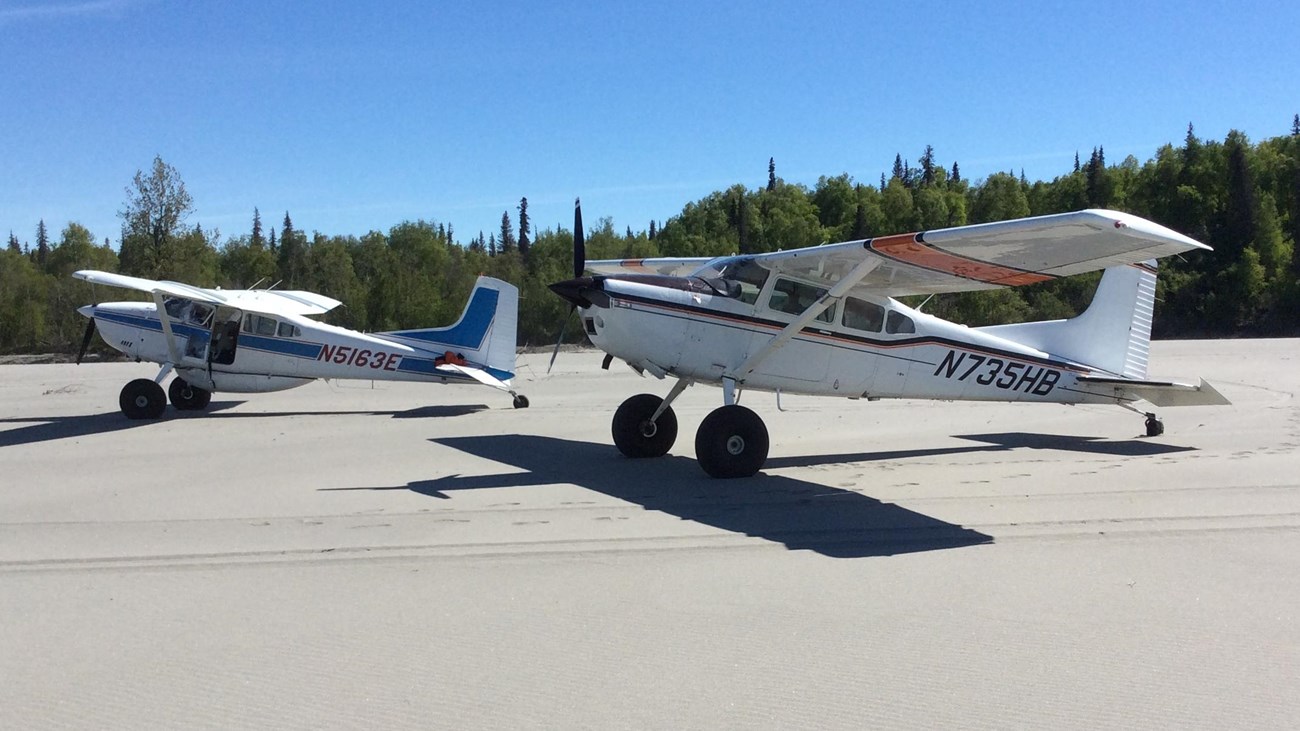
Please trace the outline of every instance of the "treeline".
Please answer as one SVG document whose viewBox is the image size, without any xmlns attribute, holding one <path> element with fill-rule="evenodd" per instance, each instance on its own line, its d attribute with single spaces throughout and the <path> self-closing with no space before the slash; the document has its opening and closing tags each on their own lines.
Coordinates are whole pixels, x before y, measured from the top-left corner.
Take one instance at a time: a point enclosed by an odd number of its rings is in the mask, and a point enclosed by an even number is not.
<svg viewBox="0 0 1300 731">
<path fill-rule="evenodd" d="M 1163 260 L 1156 316 L 1156 336 L 1297 335 L 1300 299 L 1300 115 L 1296 115 L 1289 134 L 1252 144 L 1241 132 L 1230 132 L 1223 141 L 1201 140 L 1190 125 L 1182 146 L 1165 145 L 1143 164 L 1132 157 L 1110 165 L 1101 146 L 1054 180 L 1031 182 L 1009 170 L 973 183 L 962 177 L 957 163 L 941 164 L 928 146 L 914 164 L 897 155 L 892 172 L 866 184 L 845 175 L 820 178 L 813 188 L 783 182 L 770 159 L 766 184 L 753 189 L 740 184 L 687 204 L 679 215 L 641 230 L 617 232 L 608 217 L 586 232 L 589 259 L 769 252 L 838 241 L 1098 207 L 1129 211 L 1187 234 L 1216 250 Z M 74 222 L 54 242 L 39 223 L 35 247 L 12 235 L 0 258 L 0 353 L 74 351 L 85 325 L 74 308 L 95 301 L 130 298 L 131 292 L 98 290 L 69 276 L 73 270 L 91 268 L 223 288 L 268 286 L 319 291 L 346 303 L 326 318 L 338 325 L 371 331 L 450 324 L 458 316 L 477 274 L 484 273 L 513 282 L 521 288 L 520 342 L 539 345 L 554 341 L 568 306 L 545 287 L 571 275 L 571 230 L 532 230 L 524 197 L 514 212 L 504 211 L 499 230 L 460 242 L 449 224 L 420 220 L 360 236 L 308 235 L 285 214 L 279 226 L 265 226 L 255 208 L 249 232 L 221 240 L 220 233 L 184 223 L 194 207 L 177 172 L 158 158 L 148 174 L 137 172 L 126 201 L 118 250 Z M 1097 275 L 1013 289 L 937 297 L 924 305 L 927 312 L 972 325 L 1073 316 L 1089 302 Z"/>
</svg>

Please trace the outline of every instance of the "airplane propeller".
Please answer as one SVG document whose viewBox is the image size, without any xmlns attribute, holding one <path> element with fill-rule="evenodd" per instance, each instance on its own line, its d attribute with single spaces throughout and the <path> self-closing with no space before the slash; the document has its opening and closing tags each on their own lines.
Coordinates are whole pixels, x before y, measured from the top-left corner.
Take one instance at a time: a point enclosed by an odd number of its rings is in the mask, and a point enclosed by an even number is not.
<svg viewBox="0 0 1300 731">
<path fill-rule="evenodd" d="M 93 317 L 89 319 L 76 360 L 76 365 L 81 363 L 87 351 L 95 330 L 95 321 Z"/>
<path fill-rule="evenodd" d="M 575 200 L 574 229 L 574 247 L 573 256 L 574 278 L 580 278 L 585 270 L 585 235 L 582 221 L 580 198 Z M 572 303 L 564 318 L 559 336 L 548 365 L 547 373 L 550 374 L 567 330 L 567 326 L 577 308 L 577 303 Z"/>
</svg>

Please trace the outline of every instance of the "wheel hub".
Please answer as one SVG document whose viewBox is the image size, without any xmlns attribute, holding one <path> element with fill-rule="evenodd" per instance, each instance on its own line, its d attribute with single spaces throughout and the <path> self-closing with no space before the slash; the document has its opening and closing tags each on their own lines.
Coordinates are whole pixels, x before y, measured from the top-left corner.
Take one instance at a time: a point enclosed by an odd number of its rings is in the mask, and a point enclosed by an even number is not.
<svg viewBox="0 0 1300 731">
<path fill-rule="evenodd" d="M 642 422 L 640 426 L 640 433 L 645 438 L 653 438 L 658 431 L 658 427 L 655 422 L 647 420 Z"/>
<path fill-rule="evenodd" d="M 149 405 L 149 401 L 148 396 L 140 395 L 135 398 L 135 403 L 138 408 L 143 408 Z"/>
<path fill-rule="evenodd" d="M 739 455 L 744 452 L 745 446 L 745 442 L 744 438 L 738 435 L 733 435 L 727 439 L 726 446 L 728 453 L 734 456 Z"/>
</svg>

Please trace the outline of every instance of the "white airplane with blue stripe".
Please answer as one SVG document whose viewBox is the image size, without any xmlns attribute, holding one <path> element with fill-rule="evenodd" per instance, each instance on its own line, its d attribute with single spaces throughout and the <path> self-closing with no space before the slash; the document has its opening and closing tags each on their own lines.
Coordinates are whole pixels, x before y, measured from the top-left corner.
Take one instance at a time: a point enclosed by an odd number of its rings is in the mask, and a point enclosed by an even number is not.
<svg viewBox="0 0 1300 731">
<path fill-rule="evenodd" d="M 481 384 L 512 394 L 515 408 L 528 407 L 528 400 L 510 385 L 515 372 L 518 292 L 512 284 L 489 277 L 479 277 L 459 321 L 448 327 L 364 333 L 313 320 L 343 303 L 313 292 L 266 289 L 240 290 L 207 289 L 170 281 L 159 281 L 84 269 L 72 275 L 87 282 L 149 292 L 153 301 L 111 302 L 80 307 L 78 312 L 90 320 L 76 361 L 80 362 L 96 329 L 107 344 L 134 359 L 162 365 L 155 379 L 135 379 L 124 386 L 118 399 L 123 414 L 132 419 L 153 419 L 163 415 L 168 399 L 177 410 L 203 410 L 214 392 L 254 393 L 291 389 L 318 379 L 349 379 Z M 165 393 L 161 384 L 174 371 L 175 375 Z"/>
<path fill-rule="evenodd" d="M 575 208 L 574 278 L 550 285 L 579 312 L 588 340 L 607 353 L 604 368 L 617 357 L 642 374 L 676 381 L 665 397 L 644 393 L 625 400 L 611 420 L 614 444 L 627 457 L 646 458 L 667 454 L 678 434 L 672 403 L 692 383 L 721 385 L 723 405 L 707 415 L 696 433 L 695 448 L 700 467 L 714 477 L 744 477 L 758 472 L 767 457 L 770 436 L 760 416 L 738 403 L 744 390 L 773 391 L 789 393 L 857 399 L 903 398 L 1118 405 L 1145 415 L 1148 437 L 1163 434 L 1163 421 L 1135 403 L 1168 406 L 1227 404 L 1211 384 L 1148 380 L 1147 371 L 1158 258 L 1210 248 L 1179 233 L 1133 215 L 1109 210 L 1092 210 L 867 239 L 773 253 L 706 258 L 585 261 L 580 208 Z M 1091 304 L 1083 314 L 1068 320 L 971 327 L 940 319 L 903 304 L 895 297 L 1023 286 L 1100 269 L 1104 272 Z"/>
</svg>

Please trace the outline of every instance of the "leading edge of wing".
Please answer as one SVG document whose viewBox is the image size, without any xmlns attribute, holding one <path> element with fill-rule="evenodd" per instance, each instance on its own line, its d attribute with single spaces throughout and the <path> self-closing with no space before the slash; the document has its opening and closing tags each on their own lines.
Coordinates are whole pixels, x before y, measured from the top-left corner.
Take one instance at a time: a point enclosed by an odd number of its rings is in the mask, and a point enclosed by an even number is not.
<svg viewBox="0 0 1300 731">
<path fill-rule="evenodd" d="M 203 288 L 177 282 L 153 280 L 96 270 L 80 270 L 73 273 L 72 277 L 93 283 L 148 292 L 159 292 L 166 296 L 178 297 L 213 305 L 221 305 L 273 315 L 316 315 L 323 314 L 343 304 L 338 300 L 312 292 L 283 290 L 224 290 Z"/>
<path fill-rule="evenodd" d="M 1196 249 L 1210 250 L 1207 246 L 1163 226 L 1130 214 L 1106 210 L 1091 210 L 873 238 L 754 256 L 756 261 L 775 271 L 835 282 L 864 258 L 877 257 L 881 263 L 863 278 L 861 285 L 885 296 L 971 291 L 1029 284 L 1120 265 L 1126 265 Z"/>
<path fill-rule="evenodd" d="M 595 260 L 585 262 L 585 269 L 596 274 L 657 274 L 667 276 L 685 276 L 694 272 L 706 263 L 714 259 L 710 257 L 662 257 L 656 258 Z"/>
</svg>

